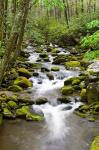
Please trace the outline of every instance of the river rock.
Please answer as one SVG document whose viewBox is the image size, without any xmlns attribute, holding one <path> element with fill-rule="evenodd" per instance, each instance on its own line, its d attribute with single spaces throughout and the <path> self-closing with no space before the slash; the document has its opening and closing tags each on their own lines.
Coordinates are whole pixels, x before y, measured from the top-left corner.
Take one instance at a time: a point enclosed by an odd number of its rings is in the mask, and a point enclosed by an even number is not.
<svg viewBox="0 0 99 150">
<path fill-rule="evenodd" d="M 95 102 L 99 101 L 99 82 L 95 83 L 89 83 L 86 90 L 87 100 L 89 104 Z"/>
<path fill-rule="evenodd" d="M 23 68 L 19 68 L 18 70 L 19 76 L 23 76 L 27 78 L 30 78 L 32 75 L 31 74 L 27 69 Z"/>
<path fill-rule="evenodd" d="M 71 86 L 64 86 L 61 90 L 62 94 L 64 95 L 68 95 L 73 93 L 74 92 L 74 88 Z"/>
<path fill-rule="evenodd" d="M 59 55 L 55 57 L 53 61 L 53 64 L 61 64 L 65 62 L 66 62 L 66 60 L 67 56 L 65 55 Z"/>
<path fill-rule="evenodd" d="M 57 98 L 57 100 L 63 103 L 67 103 L 66 104 L 71 102 L 71 101 L 68 97 L 64 96 Z"/>
<path fill-rule="evenodd" d="M 66 62 L 65 65 L 66 69 L 75 69 L 80 70 L 80 68 L 81 66 L 79 61 L 68 61 L 70 62 Z"/>
<path fill-rule="evenodd" d="M 53 66 L 51 69 L 51 71 L 59 71 L 61 69 L 57 66 Z"/>
<path fill-rule="evenodd" d="M 48 73 L 46 74 L 49 79 L 50 80 L 54 80 L 54 75 L 50 73 Z"/>
<path fill-rule="evenodd" d="M 94 75 L 96 75 L 94 74 L 99 75 L 99 60 L 96 60 L 98 61 L 94 61 L 91 65 L 89 65 L 87 70 L 90 74 Z"/>
<path fill-rule="evenodd" d="M 48 99 L 44 97 L 40 97 L 36 99 L 35 102 L 38 106 L 39 105 L 44 104 L 48 102 Z"/>
<path fill-rule="evenodd" d="M 33 87 L 32 86 L 32 82 L 30 81 L 25 77 L 19 77 L 14 81 L 14 85 L 17 85 L 23 88 Z"/>
<path fill-rule="evenodd" d="M 10 91 L 16 92 L 20 92 L 23 91 L 23 88 L 17 85 L 11 85 L 13 86 L 9 86 L 8 89 Z"/>
</svg>

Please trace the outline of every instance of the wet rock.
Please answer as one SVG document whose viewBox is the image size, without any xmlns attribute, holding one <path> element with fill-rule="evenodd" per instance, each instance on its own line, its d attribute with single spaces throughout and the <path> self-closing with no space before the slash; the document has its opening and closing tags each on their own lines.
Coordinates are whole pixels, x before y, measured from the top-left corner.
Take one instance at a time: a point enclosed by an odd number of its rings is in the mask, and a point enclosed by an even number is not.
<svg viewBox="0 0 99 150">
<path fill-rule="evenodd" d="M 79 85 L 81 81 L 79 79 L 75 79 L 72 81 L 72 85 Z"/>
<path fill-rule="evenodd" d="M 15 118 L 15 115 L 7 108 L 3 108 L 3 114 L 4 118 L 7 118 L 11 119 Z"/>
<path fill-rule="evenodd" d="M 66 62 L 66 60 L 67 56 L 65 55 L 58 55 L 58 56 L 54 58 L 53 63 L 54 64 L 61 64 L 65 62 Z"/>
<path fill-rule="evenodd" d="M 49 73 L 46 74 L 49 79 L 50 80 L 54 80 L 54 78 L 53 74 Z"/>
<path fill-rule="evenodd" d="M 99 82 L 95 83 L 89 83 L 86 90 L 87 100 L 89 104 L 95 102 L 99 101 Z"/>
<path fill-rule="evenodd" d="M 66 62 L 65 65 L 66 68 L 69 69 L 75 68 L 76 69 L 80 68 L 81 66 L 79 61 L 68 61 L 70 62 Z"/>
<path fill-rule="evenodd" d="M 43 112 L 40 108 L 36 107 L 36 109 L 33 105 L 33 107 L 30 107 L 30 112 L 44 117 L 44 113 Z"/>
<path fill-rule="evenodd" d="M 32 75 L 31 74 L 27 69 L 23 68 L 19 68 L 18 70 L 19 76 L 23 76 L 27 78 L 30 78 Z"/>
<path fill-rule="evenodd" d="M 74 92 L 74 88 L 71 86 L 64 86 L 61 90 L 62 94 L 65 95 L 72 94 Z"/>
<path fill-rule="evenodd" d="M 28 121 L 42 121 L 44 118 L 41 116 L 36 114 L 32 114 L 29 110 L 29 107 L 28 106 L 25 106 L 21 107 L 21 108 L 16 110 L 16 116 L 27 120 Z"/>
<path fill-rule="evenodd" d="M 82 102 L 86 102 L 87 100 L 87 98 L 86 89 L 82 89 L 80 94 L 81 100 Z"/>
<path fill-rule="evenodd" d="M 17 85 L 23 88 L 25 88 L 32 87 L 32 83 L 25 77 L 19 77 L 14 81 L 14 85 Z"/>
<path fill-rule="evenodd" d="M 49 72 L 50 70 L 46 67 L 42 67 L 41 70 L 41 72 Z"/>
<path fill-rule="evenodd" d="M 95 61 L 94 60 L 94 64 L 93 62 L 91 65 L 89 65 L 87 70 L 90 74 L 95 75 L 99 75 L 99 60 Z"/>
<path fill-rule="evenodd" d="M 39 73 L 37 72 L 35 72 L 34 71 L 33 76 L 38 77 L 39 75 Z"/>
<path fill-rule="evenodd" d="M 38 106 L 39 105 L 44 104 L 48 102 L 48 99 L 44 97 L 40 97 L 36 99 L 35 102 Z"/>
<path fill-rule="evenodd" d="M 62 97 L 57 98 L 57 100 L 63 103 L 67 103 L 66 104 L 71 102 L 71 100 L 67 97 L 64 96 Z"/>
<path fill-rule="evenodd" d="M 63 109 L 62 110 L 64 111 L 73 109 L 72 108 L 72 106 L 67 106 Z"/>
<path fill-rule="evenodd" d="M 44 58 L 48 57 L 47 53 L 43 52 L 38 55 L 42 58 Z"/>
<path fill-rule="evenodd" d="M 57 66 L 55 66 L 51 68 L 51 71 L 59 71 L 61 69 Z"/>
<path fill-rule="evenodd" d="M 42 84 L 42 80 L 40 79 L 39 78 L 37 83 L 39 84 Z"/>
<path fill-rule="evenodd" d="M 86 76 L 81 76 L 77 77 L 73 77 L 68 79 L 64 81 L 64 85 L 66 86 L 69 85 L 73 85 L 71 84 L 75 85 L 80 84 L 80 82 L 86 79 Z"/>
<path fill-rule="evenodd" d="M 79 53 L 78 52 L 74 46 L 70 51 L 70 53 L 75 55 Z"/>
<path fill-rule="evenodd" d="M 45 57 L 44 60 L 46 62 L 50 62 L 49 57 Z"/>
<path fill-rule="evenodd" d="M 11 85 L 13 86 L 9 86 L 8 89 L 10 91 L 16 92 L 20 92 L 23 91 L 23 88 L 17 85 Z"/>
<path fill-rule="evenodd" d="M 13 101 L 10 101 L 7 103 L 9 107 L 14 109 L 18 107 L 17 103 Z"/>
</svg>

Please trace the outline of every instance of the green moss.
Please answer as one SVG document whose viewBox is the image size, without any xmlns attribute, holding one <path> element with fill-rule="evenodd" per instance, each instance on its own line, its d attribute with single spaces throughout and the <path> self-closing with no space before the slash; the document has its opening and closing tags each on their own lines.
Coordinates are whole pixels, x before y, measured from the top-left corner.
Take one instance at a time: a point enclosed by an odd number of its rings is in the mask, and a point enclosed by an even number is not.
<svg viewBox="0 0 99 150">
<path fill-rule="evenodd" d="M 75 110 L 75 114 L 82 118 L 86 118 L 88 116 L 86 114 L 76 111 Z"/>
<path fill-rule="evenodd" d="M 10 95 L 12 96 L 7 96 L 7 101 L 12 101 L 17 102 L 18 100 L 17 101 L 17 96 L 15 95 Z"/>
<path fill-rule="evenodd" d="M 17 102 L 11 101 L 9 101 L 8 104 L 9 107 L 12 108 L 17 108 L 19 106 L 15 103 Z"/>
<path fill-rule="evenodd" d="M 24 106 L 21 108 L 16 110 L 16 115 L 19 117 L 25 117 L 26 120 L 38 121 L 42 121 L 44 118 L 41 116 L 34 114 L 30 113 L 29 108 L 28 106 Z"/>
<path fill-rule="evenodd" d="M 14 85 L 17 85 L 23 88 L 25 88 L 32 87 L 32 83 L 25 77 L 19 77 L 14 81 Z"/>
<path fill-rule="evenodd" d="M 64 86 L 61 90 L 62 94 L 65 95 L 72 94 L 74 90 L 75 89 L 71 86 Z"/>
<path fill-rule="evenodd" d="M 86 99 L 87 95 L 86 94 L 86 89 L 82 89 L 80 95 L 81 99 Z"/>
<path fill-rule="evenodd" d="M 80 67 L 80 62 L 76 61 L 68 61 L 70 62 L 66 62 L 65 65 L 67 68 L 71 68 Z"/>
<path fill-rule="evenodd" d="M 19 68 L 18 71 L 19 75 L 22 76 L 29 78 L 31 77 L 31 74 L 27 69 L 23 68 Z"/>
<path fill-rule="evenodd" d="M 6 98 L 0 97 L 0 102 L 6 102 L 8 100 Z"/>
<path fill-rule="evenodd" d="M 76 85 L 80 84 L 80 80 L 78 79 L 76 79 L 72 81 L 72 85 Z"/>
<path fill-rule="evenodd" d="M 38 55 L 42 58 L 44 58 L 48 57 L 47 53 L 43 52 Z"/>
<path fill-rule="evenodd" d="M 91 150 L 99 150 L 99 136 L 97 136 L 92 143 L 91 148 Z"/>
<path fill-rule="evenodd" d="M 45 57 L 44 60 L 45 62 L 49 62 L 50 61 L 48 57 Z"/>
<path fill-rule="evenodd" d="M 33 63 L 32 65 L 33 69 L 40 69 L 42 66 L 42 64 L 40 63 Z"/>
<path fill-rule="evenodd" d="M 16 92 L 20 92 L 24 90 L 19 86 L 17 85 L 12 85 L 14 86 L 9 86 L 8 89 L 10 91 Z"/>
<path fill-rule="evenodd" d="M 78 77 L 73 77 L 68 79 L 64 81 L 64 85 L 69 85 L 73 83 L 76 84 L 77 81 L 77 84 L 81 82 L 81 81 L 85 79 L 85 76 L 80 76 Z"/>
<path fill-rule="evenodd" d="M 55 66 L 51 68 L 51 71 L 59 71 L 61 69 L 57 66 Z"/>
<path fill-rule="evenodd" d="M 3 114 L 5 117 L 12 118 L 13 116 L 12 112 L 7 108 L 3 108 Z"/>
</svg>

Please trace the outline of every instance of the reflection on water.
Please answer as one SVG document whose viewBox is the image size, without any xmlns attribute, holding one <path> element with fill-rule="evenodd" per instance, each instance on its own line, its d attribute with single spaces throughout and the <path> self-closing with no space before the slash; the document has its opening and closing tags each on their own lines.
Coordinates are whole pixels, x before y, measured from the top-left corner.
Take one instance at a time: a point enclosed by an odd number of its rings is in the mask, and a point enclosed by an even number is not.
<svg viewBox="0 0 99 150">
<path fill-rule="evenodd" d="M 89 150 L 91 140 L 92 140 L 94 136 L 98 135 L 99 131 L 99 122 L 93 123 L 92 122 L 90 123 L 85 120 L 86 119 L 81 119 L 71 113 L 66 119 L 65 126 L 60 126 L 62 127 L 61 132 L 63 134 L 58 135 L 57 134 L 57 138 L 54 138 L 53 135 L 51 136 L 48 128 L 48 124 L 46 124 L 46 122 L 39 123 L 35 122 L 28 122 L 20 120 L 14 121 L 5 121 L 5 124 L 1 127 L 0 128 L 0 150 Z M 52 121 L 53 120 L 49 120 L 50 124 Z M 65 129 L 67 129 L 67 132 L 65 132 Z M 56 131 L 58 128 L 59 127 L 56 127 Z M 60 135 L 64 134 L 64 136 L 62 136 Z"/>
</svg>

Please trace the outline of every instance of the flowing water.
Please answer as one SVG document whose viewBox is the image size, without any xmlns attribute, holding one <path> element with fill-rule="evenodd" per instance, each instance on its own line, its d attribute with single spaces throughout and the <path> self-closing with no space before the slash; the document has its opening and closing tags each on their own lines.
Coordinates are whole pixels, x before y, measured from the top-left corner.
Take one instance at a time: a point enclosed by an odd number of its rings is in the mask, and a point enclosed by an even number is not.
<svg viewBox="0 0 99 150">
<path fill-rule="evenodd" d="M 69 97 L 71 98 L 71 102 L 67 104 L 62 103 L 62 104 L 57 101 L 57 98 L 61 96 L 60 92 L 60 88 L 64 85 L 64 80 L 65 80 L 71 77 L 78 76 L 80 72 L 74 71 L 68 71 L 63 67 L 65 66 L 59 66 L 61 71 L 57 72 L 51 72 L 54 76 L 54 80 L 49 80 L 45 73 L 41 73 L 40 69 L 39 69 L 35 71 L 39 73 L 39 77 L 31 77 L 33 78 L 29 79 L 33 81 L 33 88 L 29 90 L 33 91 L 32 92 L 32 96 L 34 100 L 40 97 L 44 97 L 48 99 L 49 102 L 45 104 L 41 105 L 33 105 L 32 108 L 37 111 L 41 111 L 44 115 L 45 120 L 42 122 L 28 122 L 21 120 L 5 121 L 5 124 L 1 127 L 0 128 L 0 150 L 89 150 L 91 140 L 97 135 L 99 134 L 99 122 L 89 122 L 85 119 L 83 119 L 73 114 L 73 111 L 81 105 L 80 101 L 75 101 L 74 97 Z M 39 54 L 34 52 L 33 53 L 34 49 L 31 47 L 27 47 L 30 52 L 31 56 L 29 57 L 29 61 L 31 62 L 35 62 L 38 58 Z M 42 60 L 41 62 L 43 66 L 49 68 L 49 70 L 52 66 L 53 58 L 49 53 L 50 62 L 46 63 L 45 64 Z M 69 52 L 64 52 L 64 49 L 59 49 L 61 50 L 60 54 L 64 53 L 68 56 Z"/>
</svg>

